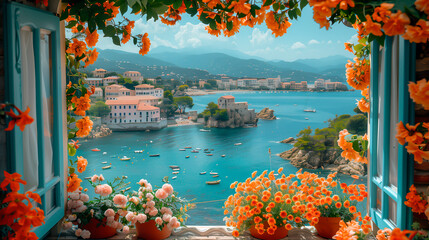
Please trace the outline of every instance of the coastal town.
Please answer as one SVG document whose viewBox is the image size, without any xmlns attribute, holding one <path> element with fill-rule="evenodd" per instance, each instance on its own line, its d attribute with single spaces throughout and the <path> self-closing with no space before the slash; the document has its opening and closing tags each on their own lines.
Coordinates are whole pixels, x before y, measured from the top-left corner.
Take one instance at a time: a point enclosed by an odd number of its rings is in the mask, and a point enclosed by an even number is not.
<svg viewBox="0 0 429 240">
<path fill-rule="evenodd" d="M 332 82 L 328 79 L 317 79 L 311 84 L 306 81 L 296 82 L 278 77 L 274 78 L 241 78 L 235 79 L 225 76 L 220 76 L 220 80 L 211 80 L 185 81 L 178 83 L 168 82 L 168 80 L 157 78 L 145 78 L 139 71 L 125 71 L 121 74 L 99 68 L 89 73 L 86 82 L 89 86 L 95 87 L 92 104 L 98 106 L 93 115 L 96 125 L 103 125 L 108 129 L 115 131 L 159 130 L 170 125 L 180 125 L 203 124 L 209 127 L 227 128 L 256 126 L 258 117 L 255 110 L 249 110 L 247 102 L 235 102 L 234 96 L 224 96 L 218 99 L 218 108 L 226 117 L 222 118 L 193 111 L 186 112 L 185 108 L 192 108 L 192 96 L 211 94 L 220 91 L 264 91 L 347 91 L 346 84 L 339 82 Z"/>
</svg>

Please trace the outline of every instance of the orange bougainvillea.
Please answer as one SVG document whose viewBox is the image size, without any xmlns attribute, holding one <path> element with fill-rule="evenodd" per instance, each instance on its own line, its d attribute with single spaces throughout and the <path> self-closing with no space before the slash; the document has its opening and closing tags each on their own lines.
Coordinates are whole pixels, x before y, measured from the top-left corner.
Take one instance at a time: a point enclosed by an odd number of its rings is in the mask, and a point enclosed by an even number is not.
<svg viewBox="0 0 429 240">
<path fill-rule="evenodd" d="M 150 49 L 151 43 L 148 37 L 148 33 L 146 33 L 142 36 L 141 41 L 141 46 L 139 52 L 139 54 L 144 55 L 148 53 Z"/>
<path fill-rule="evenodd" d="M 77 171 L 80 173 L 84 172 L 88 163 L 86 159 L 82 157 L 78 157 L 77 164 Z"/>
<path fill-rule="evenodd" d="M 76 122 L 76 126 L 79 130 L 76 132 L 76 136 L 79 137 L 84 137 L 88 135 L 92 129 L 93 123 L 88 116 L 87 116 L 80 119 Z"/>
<path fill-rule="evenodd" d="M 0 186 L 3 191 L 6 191 L 9 185 L 11 192 L 7 193 L 0 208 L 0 226 L 9 226 L 11 230 L 6 230 L 6 232 L 1 232 L 0 234 L 4 239 L 15 240 L 28 240 L 39 239 L 32 230 L 33 229 L 44 224 L 44 211 L 41 209 L 32 205 L 32 201 L 41 205 L 41 199 L 39 195 L 33 192 L 29 191 L 23 194 L 18 192 L 20 188 L 19 183 L 24 185 L 27 183 L 21 179 L 21 175 L 17 173 L 9 174 L 8 172 L 4 171 L 5 178 Z M 8 234 L 5 236 L 2 234 Z"/>
<path fill-rule="evenodd" d="M 74 54 L 77 58 L 78 57 L 82 56 L 85 52 L 87 47 L 85 43 L 86 42 L 79 41 L 78 39 L 74 38 L 72 43 L 70 43 L 68 49 L 65 51 L 70 54 Z"/>
<path fill-rule="evenodd" d="M 407 201 L 404 202 L 405 205 L 411 208 L 412 212 L 419 213 L 424 213 L 425 211 L 428 207 L 428 203 L 424 198 L 422 194 L 417 192 L 417 190 L 413 184 L 410 188 L 410 191 L 406 196 Z"/>
<path fill-rule="evenodd" d="M 18 113 L 18 115 L 14 113 L 13 109 L 11 107 L 10 111 L 5 113 L 8 116 L 12 118 L 9 123 L 7 128 L 3 130 L 8 131 L 9 131 L 13 130 L 15 125 L 19 126 L 20 130 L 23 131 L 25 130 L 26 125 L 31 124 L 34 120 L 33 118 L 29 116 L 30 109 L 28 106 L 27 108 L 24 112 L 17 107 L 13 105 L 13 107 Z M 4 108 L 0 108 L 1 111 Z"/>
<path fill-rule="evenodd" d="M 409 153 L 414 155 L 414 159 L 417 163 L 421 164 L 423 161 L 423 159 L 429 159 L 429 132 L 427 127 L 429 124 L 427 123 L 418 123 L 414 125 L 407 124 L 404 126 L 401 120 L 397 125 L 396 129 L 397 131 L 396 138 L 401 145 L 409 144 L 405 147 Z"/>
<path fill-rule="evenodd" d="M 422 79 L 418 81 L 417 82 L 417 83 L 410 82 L 408 86 L 409 86 L 410 97 L 415 103 L 420 104 L 424 107 L 425 110 L 429 110 L 429 83 L 426 79 Z"/>
<path fill-rule="evenodd" d="M 404 35 L 402 35 L 403 38 L 412 42 L 419 43 L 426 43 L 429 38 L 429 21 L 427 21 L 420 19 L 416 24 L 416 26 L 408 25 L 406 26 L 406 30 Z"/>
<path fill-rule="evenodd" d="M 399 9 L 396 13 L 392 13 L 387 21 L 384 23 L 383 28 L 385 34 L 389 36 L 400 35 L 404 34 L 405 32 L 405 26 L 410 24 L 410 20 L 408 16 L 404 13 L 402 13 Z"/>
<path fill-rule="evenodd" d="M 362 90 L 366 89 L 369 85 L 370 81 L 370 65 L 368 60 L 364 59 L 361 60 L 357 58 L 354 58 L 354 62 L 349 61 L 346 65 L 347 70 L 346 71 L 347 83 L 352 87 L 357 90 Z"/>
<path fill-rule="evenodd" d="M 338 142 L 337 140 L 338 145 L 343 151 L 341 154 L 341 156 L 348 160 L 352 161 L 363 162 L 361 163 L 366 163 L 368 162 L 366 157 L 361 155 L 360 153 L 353 149 L 353 143 L 346 140 L 345 137 L 350 134 L 347 130 L 348 129 L 345 129 L 341 131 L 340 130 Z M 367 140 L 365 136 L 362 140 Z"/>
<path fill-rule="evenodd" d="M 75 109 L 74 113 L 77 115 L 84 116 L 86 115 L 86 111 L 91 107 L 90 103 L 91 101 L 89 95 L 90 94 L 85 94 L 85 95 L 79 98 L 75 96 L 73 97 L 71 101 L 74 105 Z"/>
<path fill-rule="evenodd" d="M 266 14 L 266 19 L 265 21 L 268 28 L 272 31 L 276 38 L 277 37 L 282 36 L 286 33 L 288 28 L 292 25 L 288 20 L 288 19 L 283 20 L 281 19 L 277 20 L 276 18 L 280 18 L 282 17 L 277 17 L 276 13 L 273 11 L 271 11 Z"/>
<path fill-rule="evenodd" d="M 71 173 L 68 178 L 67 191 L 68 192 L 72 192 L 76 191 L 80 186 L 80 182 L 81 184 L 82 180 L 78 178 L 78 177 L 75 173 Z"/>
<path fill-rule="evenodd" d="M 99 35 L 97 32 L 97 30 L 95 30 L 91 33 L 89 30 L 89 28 L 87 28 L 85 32 L 86 36 L 85 41 L 88 47 L 95 47 L 98 41 Z"/>
</svg>

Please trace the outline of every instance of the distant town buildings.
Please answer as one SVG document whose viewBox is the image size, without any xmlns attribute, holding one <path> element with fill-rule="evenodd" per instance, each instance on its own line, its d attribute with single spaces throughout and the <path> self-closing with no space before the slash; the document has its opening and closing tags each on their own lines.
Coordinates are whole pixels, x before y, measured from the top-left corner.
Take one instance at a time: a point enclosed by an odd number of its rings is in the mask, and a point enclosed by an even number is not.
<svg viewBox="0 0 429 240">
<path fill-rule="evenodd" d="M 107 73 L 107 70 L 101 68 L 99 69 L 95 69 L 95 70 L 91 72 L 93 76 L 93 77 L 98 78 L 104 78 Z"/>
<path fill-rule="evenodd" d="M 103 91 L 100 87 L 96 87 L 94 91 L 94 94 L 90 96 L 93 97 L 103 97 Z"/>
<path fill-rule="evenodd" d="M 125 78 L 129 78 L 133 81 L 136 81 L 140 83 L 140 84 L 142 83 L 144 79 L 140 72 L 136 71 L 126 71 L 126 73 L 125 71 L 123 75 Z"/>
<path fill-rule="evenodd" d="M 147 84 L 143 84 L 135 86 L 135 94 L 136 96 L 145 95 L 151 95 L 156 97 L 160 97 L 160 98 L 164 96 L 164 90 L 160 88 L 154 88 L 154 86 Z"/>
<path fill-rule="evenodd" d="M 118 82 L 119 77 L 117 76 L 109 76 L 111 77 L 107 77 L 103 78 L 103 85 L 106 86 L 113 84 L 117 84 Z"/>
<path fill-rule="evenodd" d="M 91 86 L 98 87 L 104 86 L 103 85 L 103 79 L 101 78 L 86 78 L 86 83 Z"/>
<path fill-rule="evenodd" d="M 235 97 L 230 95 L 225 95 L 227 96 L 221 96 L 218 100 L 218 105 L 219 109 L 225 109 L 229 111 L 236 112 L 240 115 L 243 122 L 253 122 L 256 118 L 256 114 L 254 109 L 248 109 L 248 103 L 246 102 L 235 102 Z"/>
</svg>

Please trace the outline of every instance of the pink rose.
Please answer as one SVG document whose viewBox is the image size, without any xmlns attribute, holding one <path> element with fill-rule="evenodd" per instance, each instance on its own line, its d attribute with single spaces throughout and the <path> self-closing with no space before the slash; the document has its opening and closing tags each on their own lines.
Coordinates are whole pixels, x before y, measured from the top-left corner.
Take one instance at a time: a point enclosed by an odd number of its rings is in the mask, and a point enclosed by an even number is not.
<svg viewBox="0 0 429 240">
<path fill-rule="evenodd" d="M 181 226 L 179 225 L 181 225 L 179 221 L 178 221 L 174 224 L 173 228 L 177 228 Z"/>
<path fill-rule="evenodd" d="M 138 214 L 136 218 L 138 222 L 143 223 L 147 220 L 147 216 L 144 214 Z"/>
<path fill-rule="evenodd" d="M 173 226 L 177 223 L 175 222 L 178 222 L 177 218 L 175 217 L 171 217 L 169 224 L 172 226 L 170 227 L 175 227 Z"/>
<path fill-rule="evenodd" d="M 128 226 L 124 226 L 122 230 L 124 234 L 125 232 L 126 234 L 129 233 L 129 227 Z"/>
<path fill-rule="evenodd" d="M 138 184 L 141 186 L 146 186 L 148 183 L 148 181 L 144 179 L 140 179 L 142 180 L 139 180 Z"/>
<path fill-rule="evenodd" d="M 78 228 L 75 232 L 75 235 L 78 237 L 80 237 L 82 232 L 82 229 Z"/>
<path fill-rule="evenodd" d="M 138 198 L 134 196 L 135 197 L 130 198 L 129 202 L 130 201 L 132 202 L 136 205 L 138 205 L 140 201 L 139 198 Z"/>
<path fill-rule="evenodd" d="M 147 198 L 151 200 L 153 200 L 154 196 L 152 195 L 154 194 L 148 193 L 146 194 L 146 198 Z"/>
<path fill-rule="evenodd" d="M 151 201 L 147 202 L 147 207 L 149 208 L 153 208 L 155 206 L 155 202 L 154 201 Z"/>
<path fill-rule="evenodd" d="M 117 194 L 119 195 L 114 196 L 113 200 L 115 204 L 121 207 L 125 207 L 125 206 L 127 202 L 127 197 L 121 194 Z"/>
<path fill-rule="evenodd" d="M 168 214 L 164 214 L 162 218 L 164 220 L 162 221 L 169 222 L 172 216 Z"/>
<path fill-rule="evenodd" d="M 158 189 L 155 194 L 155 195 L 158 199 L 162 199 L 161 200 L 166 198 L 168 197 L 168 193 L 166 192 L 162 189 Z"/>
<path fill-rule="evenodd" d="M 63 222 L 63 229 L 65 230 L 69 229 L 73 226 L 72 222 L 70 222 L 66 221 L 68 222 Z"/>
<path fill-rule="evenodd" d="M 162 187 L 162 188 L 166 193 L 170 195 L 171 194 L 173 193 L 173 189 L 172 185 L 168 184 L 164 184 Z"/>
<path fill-rule="evenodd" d="M 95 191 L 95 193 L 105 197 L 111 194 L 112 192 L 112 187 L 107 184 L 104 184 L 96 186 Z"/>
<path fill-rule="evenodd" d="M 68 216 L 68 220 L 73 221 L 74 221 L 78 218 L 77 217 L 75 214 L 72 214 Z"/>
<path fill-rule="evenodd" d="M 84 203 L 85 202 L 89 201 L 89 196 L 87 194 L 83 194 L 83 192 L 80 196 L 80 201 L 81 199 Z"/>
<path fill-rule="evenodd" d="M 161 209 L 161 213 L 166 214 L 168 214 L 172 216 L 173 214 L 171 209 L 170 208 L 162 207 Z"/>
<path fill-rule="evenodd" d="M 127 221 L 132 222 L 130 223 L 135 224 L 137 221 L 136 215 L 132 212 L 129 212 L 125 217 Z"/>
<path fill-rule="evenodd" d="M 99 180 L 99 176 L 95 175 L 94 174 L 91 178 L 91 181 L 94 183 L 98 181 Z"/>
<path fill-rule="evenodd" d="M 75 212 L 80 213 L 85 211 L 86 209 L 87 211 L 87 206 L 83 205 L 75 209 Z"/>
<path fill-rule="evenodd" d="M 109 224 L 110 222 L 110 224 L 114 222 L 115 221 L 114 217 L 115 218 L 114 216 L 108 216 L 106 219 L 107 224 Z"/>
<path fill-rule="evenodd" d="M 81 237 L 85 239 L 91 238 L 90 237 L 91 233 L 87 230 L 83 230 L 81 234 Z"/>
<path fill-rule="evenodd" d="M 119 215 L 123 217 L 127 215 L 126 214 L 129 212 L 127 210 L 119 209 L 118 212 Z"/>
<path fill-rule="evenodd" d="M 113 217 L 115 214 L 114 210 L 110 208 L 108 209 L 104 212 L 104 215 L 107 217 Z"/>
<path fill-rule="evenodd" d="M 123 228 L 123 224 L 119 222 L 117 222 L 116 230 L 117 228 L 117 230 L 121 230 Z"/>
<path fill-rule="evenodd" d="M 163 222 L 163 220 L 159 217 L 158 216 L 155 220 L 156 224 L 161 225 Z"/>
<path fill-rule="evenodd" d="M 152 216 L 156 216 L 158 214 L 158 210 L 156 208 L 152 208 L 154 209 L 150 210 L 149 215 Z"/>
<path fill-rule="evenodd" d="M 78 200 L 80 198 L 80 194 L 76 192 L 72 192 L 74 193 L 69 194 L 70 199 L 74 200 Z"/>
</svg>

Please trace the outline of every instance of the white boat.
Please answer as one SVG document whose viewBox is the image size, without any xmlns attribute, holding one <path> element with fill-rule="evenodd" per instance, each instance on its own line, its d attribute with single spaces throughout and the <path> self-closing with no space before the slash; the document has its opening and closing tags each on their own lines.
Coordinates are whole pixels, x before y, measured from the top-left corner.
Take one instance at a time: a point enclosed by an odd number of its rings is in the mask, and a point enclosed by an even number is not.
<svg viewBox="0 0 429 240">
<path fill-rule="evenodd" d="M 196 148 L 197 151 L 198 149 L 198 151 L 203 149 L 199 148 Z"/>
<path fill-rule="evenodd" d="M 110 169 L 112 167 L 110 165 L 102 167 L 103 170 L 108 169 Z"/>
<path fill-rule="evenodd" d="M 172 171 L 180 171 L 180 168 L 173 168 Z"/>
<path fill-rule="evenodd" d="M 305 120 L 309 120 L 309 118 L 305 118 Z"/>
<path fill-rule="evenodd" d="M 103 152 L 103 155 L 106 155 L 107 153 L 108 152 Z"/>
<path fill-rule="evenodd" d="M 225 153 L 224 155 L 221 155 L 221 157 L 226 157 Z"/>
<path fill-rule="evenodd" d="M 136 150 L 133 152 L 138 153 L 143 153 L 143 150 Z"/>
<path fill-rule="evenodd" d="M 186 151 L 186 149 L 179 149 L 179 151 Z"/>
<path fill-rule="evenodd" d="M 305 109 L 302 111 L 307 112 L 311 112 L 316 113 L 316 109 Z"/>
<path fill-rule="evenodd" d="M 85 179 L 91 179 L 91 177 L 85 177 Z"/>
<path fill-rule="evenodd" d="M 218 175 L 218 173 L 216 172 L 210 172 L 211 175 Z"/>
<path fill-rule="evenodd" d="M 193 153 L 199 153 L 199 151 L 195 150 L 190 151 Z"/>
<path fill-rule="evenodd" d="M 119 159 L 122 161 L 127 161 L 131 159 L 132 158 L 126 157 L 128 156 L 123 156 L 123 157 Z"/>
<path fill-rule="evenodd" d="M 188 146 L 183 148 L 187 149 L 191 149 L 193 147 Z"/>
<path fill-rule="evenodd" d="M 237 146 L 242 145 L 242 143 L 236 143 L 233 145 Z"/>
<path fill-rule="evenodd" d="M 173 169 L 178 168 L 180 167 L 176 165 L 170 165 L 169 167 Z"/>
<path fill-rule="evenodd" d="M 210 132 L 211 130 L 204 129 L 200 129 L 200 132 Z"/>
<path fill-rule="evenodd" d="M 215 181 L 206 181 L 206 184 L 209 185 L 215 185 L 220 184 L 221 180 L 217 180 Z"/>
<path fill-rule="evenodd" d="M 219 175 L 212 175 L 213 178 L 219 177 Z"/>
<path fill-rule="evenodd" d="M 206 174 L 205 170 L 204 172 L 200 172 L 200 175 L 205 175 Z"/>
<path fill-rule="evenodd" d="M 176 171 L 174 172 L 171 173 L 173 174 L 178 174 L 180 172 Z"/>
<path fill-rule="evenodd" d="M 107 161 L 103 162 L 101 163 L 103 164 L 107 164 Z"/>
<path fill-rule="evenodd" d="M 173 176 L 172 179 L 173 180 L 177 178 L 177 176 Z"/>
</svg>

